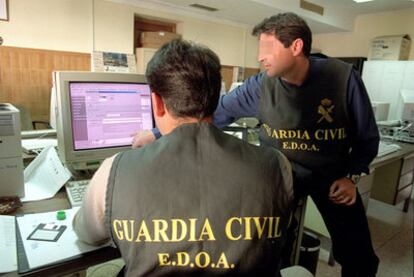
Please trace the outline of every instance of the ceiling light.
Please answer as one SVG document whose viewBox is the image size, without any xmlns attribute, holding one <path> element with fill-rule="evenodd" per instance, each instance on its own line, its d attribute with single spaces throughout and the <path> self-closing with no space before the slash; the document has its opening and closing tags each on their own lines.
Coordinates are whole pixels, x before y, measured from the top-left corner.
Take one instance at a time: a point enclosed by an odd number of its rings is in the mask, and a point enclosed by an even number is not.
<svg viewBox="0 0 414 277">
<path fill-rule="evenodd" d="M 352 0 L 355 2 L 360 3 L 374 1 L 372 0 Z"/>
<path fill-rule="evenodd" d="M 190 6 L 196 8 L 204 10 L 211 12 L 214 12 L 219 10 L 217 9 L 209 6 L 198 4 L 190 4 Z"/>
</svg>

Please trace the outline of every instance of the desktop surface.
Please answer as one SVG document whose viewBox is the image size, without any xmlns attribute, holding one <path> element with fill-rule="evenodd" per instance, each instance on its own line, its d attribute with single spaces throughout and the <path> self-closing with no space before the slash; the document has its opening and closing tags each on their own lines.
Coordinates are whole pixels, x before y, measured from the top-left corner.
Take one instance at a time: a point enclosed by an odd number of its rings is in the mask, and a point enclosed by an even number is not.
<svg viewBox="0 0 414 277">
<path fill-rule="evenodd" d="M 107 248 L 100 249 L 95 252 L 91 252 L 86 255 L 67 260 L 34 270 L 28 271 L 23 275 L 38 276 L 43 276 L 60 275 L 78 271 L 99 263 L 119 257 L 119 252 L 115 249 L 107 247 Z M 30 213 L 37 213 L 60 210 L 71 208 L 64 189 L 60 190 L 56 196 L 51 199 L 33 202 L 24 203 L 23 207 L 16 211 L 15 215 L 20 215 Z M 379 162 L 384 162 L 384 160 L 393 160 L 394 156 L 409 155 L 410 153 L 414 153 L 414 145 L 404 144 L 398 144 L 403 148 L 397 153 L 379 158 L 374 162 L 375 166 L 379 166 Z M 16 272 L 5 275 L 8 276 L 17 276 L 17 272 Z"/>
<path fill-rule="evenodd" d="M 34 139 L 38 138 L 49 137 L 56 137 L 56 130 L 54 129 L 41 129 L 37 130 L 25 130 L 21 131 L 21 138 L 24 139 L 34 138 Z"/>
<path fill-rule="evenodd" d="M 401 149 L 401 146 L 400 146 L 396 144 L 383 142 L 384 141 L 380 141 L 377 157 L 380 157 L 385 156 L 389 154 L 393 153 Z"/>
<path fill-rule="evenodd" d="M 90 252 L 85 253 L 60 261 L 33 269 L 27 268 L 19 270 L 22 272 L 12 272 L 0 276 L 60 276 L 84 270 L 91 266 L 121 257 L 119 251 L 115 248 L 107 246 Z M 11 215 L 22 216 L 26 214 L 34 214 L 48 212 L 54 212 L 58 210 L 63 210 L 70 209 L 70 205 L 65 190 L 61 189 L 53 198 L 41 201 L 27 202 L 23 203 L 23 206 Z M 55 251 L 52 255 L 56 255 Z"/>
</svg>

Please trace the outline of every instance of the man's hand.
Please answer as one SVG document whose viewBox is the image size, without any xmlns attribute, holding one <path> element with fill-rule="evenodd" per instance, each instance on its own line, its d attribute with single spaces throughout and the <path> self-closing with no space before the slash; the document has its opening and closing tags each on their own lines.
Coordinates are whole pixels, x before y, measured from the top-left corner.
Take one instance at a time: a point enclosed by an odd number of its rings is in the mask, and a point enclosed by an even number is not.
<svg viewBox="0 0 414 277">
<path fill-rule="evenodd" d="M 143 130 L 133 134 L 132 148 L 138 148 L 150 143 L 154 142 L 157 139 L 151 130 Z"/>
<path fill-rule="evenodd" d="M 344 177 L 335 181 L 330 187 L 329 198 L 331 201 L 337 204 L 349 205 L 353 205 L 355 203 L 356 199 L 356 185 L 349 179 Z"/>
</svg>

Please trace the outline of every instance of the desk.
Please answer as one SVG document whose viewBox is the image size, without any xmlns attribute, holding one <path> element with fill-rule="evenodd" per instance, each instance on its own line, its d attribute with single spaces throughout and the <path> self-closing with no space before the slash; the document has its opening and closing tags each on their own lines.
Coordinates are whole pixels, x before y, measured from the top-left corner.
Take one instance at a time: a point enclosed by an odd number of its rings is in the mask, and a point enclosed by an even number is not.
<svg viewBox="0 0 414 277">
<path fill-rule="evenodd" d="M 22 276 L 59 276 L 76 272 L 87 269 L 88 267 L 121 257 L 117 249 L 110 247 L 105 247 L 94 251 L 82 254 L 78 256 L 50 265 L 19 275 Z M 25 214 L 47 212 L 64 209 L 69 209 L 70 205 L 66 193 L 64 189 L 61 189 L 54 198 L 46 200 L 24 203 L 22 208 L 18 209 L 14 215 L 21 215 Z M 18 276 L 18 272 L 12 272 L 1 276 L 3 277 Z"/>
<path fill-rule="evenodd" d="M 394 205 L 404 201 L 404 206 L 403 211 L 407 212 L 410 201 L 410 198 L 413 186 L 414 174 L 414 144 L 400 143 L 396 143 L 401 146 L 401 149 L 396 152 L 390 154 L 376 159 L 371 163 L 370 168 L 375 169 L 375 173 L 373 176 L 373 183 L 370 196 L 372 198 L 389 204 Z"/>
<path fill-rule="evenodd" d="M 370 175 L 362 176 L 360 181 L 357 185 L 366 211 L 369 201 L 369 197 L 392 205 L 397 204 L 402 201 L 405 201 L 403 211 L 407 212 L 414 181 L 414 144 L 400 143 L 396 143 L 401 146 L 400 150 L 384 156 L 375 158 L 370 165 Z M 309 229 L 327 238 L 330 238 L 329 234 L 320 214 L 312 200 L 308 199 L 304 223 L 305 228 Z"/>
<path fill-rule="evenodd" d="M 407 212 L 410 201 L 410 197 L 413 186 L 414 176 L 414 144 L 398 143 L 401 147 L 400 150 L 384 156 L 375 158 L 370 165 L 370 175 L 362 176 L 360 181 L 357 185 L 366 211 L 370 198 L 371 198 L 393 205 L 397 204 L 404 200 L 404 206 L 403 211 Z M 321 217 L 321 216 L 312 200 L 310 199 L 306 208 L 305 223 L 305 227 L 319 234 L 329 238 L 329 234 Z"/>
<path fill-rule="evenodd" d="M 395 204 L 403 200 L 409 203 L 410 194 L 413 186 L 414 166 L 414 144 L 399 143 L 403 149 L 391 154 L 375 159 L 370 166 L 372 172 L 369 176 L 364 176 L 358 186 L 365 204 L 367 204 L 367 200 L 371 197 L 390 204 Z M 94 265 L 120 257 L 119 252 L 115 249 L 107 247 L 91 252 L 82 255 L 73 259 L 39 269 L 23 275 L 26 276 L 52 276 L 73 273 L 87 268 Z M 66 192 L 61 190 L 53 199 L 29 203 L 25 203 L 23 208 L 17 211 L 16 215 L 31 213 L 45 212 L 69 208 L 69 203 L 66 197 Z M 293 258 L 296 265 L 300 251 L 299 251 L 303 225 L 303 208 L 296 211 L 300 214 L 298 239 L 294 247 Z M 311 229 L 321 234 L 326 234 L 326 231 L 318 231 L 316 227 L 312 227 Z M 16 271 L 3 276 L 17 276 Z M 302 206 L 307 206 L 305 201 Z M 403 209 L 408 208 L 408 203 Z M 308 227 L 305 221 L 305 227 Z"/>
</svg>

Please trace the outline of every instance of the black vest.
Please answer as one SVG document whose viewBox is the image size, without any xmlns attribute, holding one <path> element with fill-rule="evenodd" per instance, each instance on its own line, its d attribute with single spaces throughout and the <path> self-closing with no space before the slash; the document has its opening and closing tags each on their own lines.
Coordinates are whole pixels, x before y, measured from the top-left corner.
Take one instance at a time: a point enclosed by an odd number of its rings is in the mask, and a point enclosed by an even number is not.
<svg viewBox="0 0 414 277">
<path fill-rule="evenodd" d="M 280 167 L 281 153 L 274 149 L 253 146 L 226 134 L 210 124 L 184 124 L 169 134 L 142 148 L 124 152 L 118 155 L 114 161 L 109 179 L 107 193 L 106 221 L 113 241 L 119 249 L 126 264 L 128 276 L 213 276 L 217 275 L 234 276 L 279 276 L 278 262 L 285 237 L 289 216 L 291 184 L 285 184 Z"/>
<path fill-rule="evenodd" d="M 259 119 L 262 123 L 260 138 L 262 144 L 274 147 L 283 152 L 294 165 L 294 170 L 297 166 L 308 169 L 318 178 L 333 179 L 346 175 L 350 146 L 348 137 L 349 129 L 346 100 L 348 80 L 353 66 L 334 59 L 311 60 L 309 76 L 302 86 L 291 85 L 278 78 L 269 78 L 266 74 L 262 81 L 262 92 L 260 100 Z"/>
</svg>

